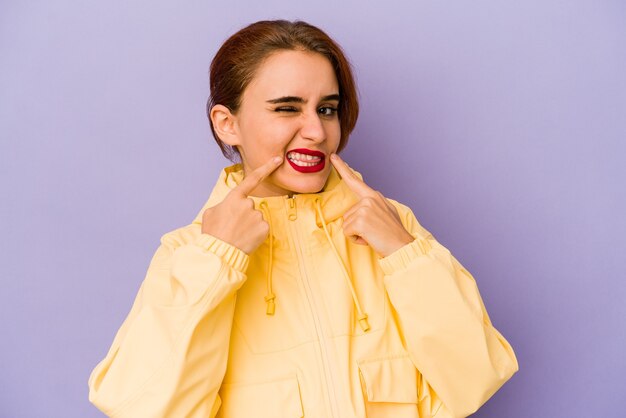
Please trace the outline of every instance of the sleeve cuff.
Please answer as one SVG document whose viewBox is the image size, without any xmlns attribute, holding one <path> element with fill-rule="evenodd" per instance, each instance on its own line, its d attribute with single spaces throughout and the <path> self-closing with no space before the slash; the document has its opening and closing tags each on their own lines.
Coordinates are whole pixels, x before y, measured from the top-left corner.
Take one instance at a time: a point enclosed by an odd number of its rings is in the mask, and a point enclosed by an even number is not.
<svg viewBox="0 0 626 418">
<path fill-rule="evenodd" d="M 249 255 L 240 249 L 212 235 L 204 233 L 201 233 L 195 240 L 195 244 L 201 247 L 206 251 L 212 252 L 223 259 L 227 263 L 235 269 L 244 272 L 246 271 L 249 263 Z"/>
<path fill-rule="evenodd" d="M 398 249 L 385 257 L 378 259 L 379 264 L 386 275 L 390 275 L 399 270 L 405 269 L 411 262 L 413 260 L 419 256 L 427 254 L 431 247 L 427 241 L 417 238 L 411 242 Z"/>
</svg>

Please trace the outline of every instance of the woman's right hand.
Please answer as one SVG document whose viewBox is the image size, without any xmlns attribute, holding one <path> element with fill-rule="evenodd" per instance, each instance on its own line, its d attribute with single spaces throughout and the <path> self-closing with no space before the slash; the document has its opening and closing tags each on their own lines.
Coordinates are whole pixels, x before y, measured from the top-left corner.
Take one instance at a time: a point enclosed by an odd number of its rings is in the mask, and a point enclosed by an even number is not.
<svg viewBox="0 0 626 418">
<path fill-rule="evenodd" d="M 229 192 L 222 202 L 205 210 L 203 214 L 201 231 L 214 236 L 238 248 L 248 254 L 255 250 L 267 237 L 269 232 L 269 224 L 263 219 L 262 212 L 254 208 L 254 201 L 247 196 L 270 174 L 282 164 L 282 156 L 274 158 L 247 174 L 241 182 Z"/>
</svg>

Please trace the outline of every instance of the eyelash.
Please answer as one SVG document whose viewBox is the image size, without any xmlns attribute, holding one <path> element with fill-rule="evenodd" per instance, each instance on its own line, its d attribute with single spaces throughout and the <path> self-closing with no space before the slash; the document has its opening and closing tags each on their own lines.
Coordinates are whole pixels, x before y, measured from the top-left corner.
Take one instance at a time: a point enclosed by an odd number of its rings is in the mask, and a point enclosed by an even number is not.
<svg viewBox="0 0 626 418">
<path fill-rule="evenodd" d="M 323 116 L 334 116 L 338 111 L 338 109 L 334 107 L 329 106 L 325 106 L 320 108 L 320 110 L 322 109 L 326 109 L 330 110 L 330 113 L 322 113 Z M 298 110 L 294 107 L 280 107 L 275 110 L 278 112 L 284 111 L 287 112 L 294 112 Z"/>
</svg>

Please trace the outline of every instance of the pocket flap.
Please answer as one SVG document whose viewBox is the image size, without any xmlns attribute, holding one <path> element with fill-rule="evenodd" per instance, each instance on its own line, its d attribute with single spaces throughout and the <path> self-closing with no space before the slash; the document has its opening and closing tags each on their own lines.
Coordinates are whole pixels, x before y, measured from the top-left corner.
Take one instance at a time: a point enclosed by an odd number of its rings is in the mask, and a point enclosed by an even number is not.
<svg viewBox="0 0 626 418">
<path fill-rule="evenodd" d="M 304 417 L 299 386 L 296 374 L 286 377 L 264 382 L 245 384 L 223 384 L 220 390 L 220 395 L 222 403 L 218 416 L 233 418 L 243 417 L 276 418 L 280 417 L 289 418 L 299 418 Z"/>
<path fill-rule="evenodd" d="M 368 401 L 373 402 L 410 403 L 418 403 L 417 384 L 417 370 L 411 361 L 408 355 L 404 355 L 380 359 L 360 361 L 358 366 L 365 388 Z"/>
</svg>

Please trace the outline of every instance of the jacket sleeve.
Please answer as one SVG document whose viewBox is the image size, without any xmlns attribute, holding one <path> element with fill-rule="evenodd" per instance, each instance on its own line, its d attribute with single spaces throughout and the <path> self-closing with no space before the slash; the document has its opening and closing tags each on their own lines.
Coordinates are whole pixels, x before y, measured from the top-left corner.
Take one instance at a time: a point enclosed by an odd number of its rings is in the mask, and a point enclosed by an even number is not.
<svg viewBox="0 0 626 418">
<path fill-rule="evenodd" d="M 168 417 L 214 417 L 221 403 L 218 393 L 226 368 L 236 293 L 245 280 L 249 257 L 245 252 L 213 236 L 188 228 L 181 228 L 161 236 L 161 242 L 152 259 L 129 314 L 118 331 L 106 356 L 93 370 L 89 378 L 89 400 L 108 416 L 121 418 Z"/>
<path fill-rule="evenodd" d="M 430 233 L 419 224 L 410 208 L 391 200 L 397 207 L 405 227 L 415 239 L 391 254 L 378 260 L 385 275 L 384 283 L 407 348 L 413 363 L 421 374 L 418 384 L 418 393 L 420 416 L 443 418 L 454 417 L 465 417 L 473 413 L 493 395 L 519 368 L 517 360 L 512 347 L 492 325 L 473 277 Z"/>
</svg>

